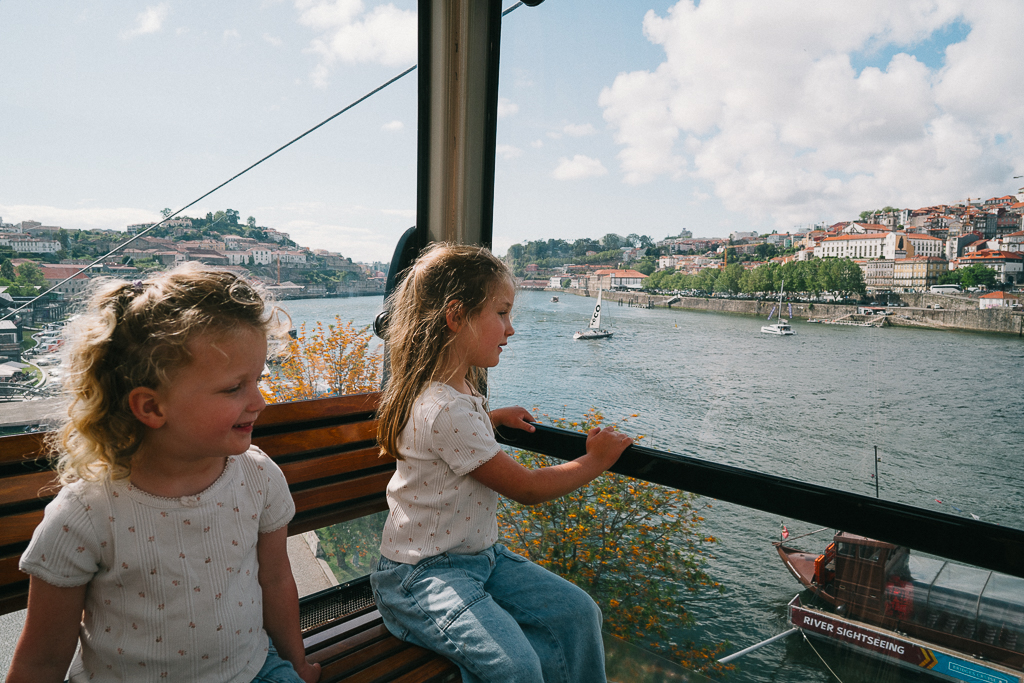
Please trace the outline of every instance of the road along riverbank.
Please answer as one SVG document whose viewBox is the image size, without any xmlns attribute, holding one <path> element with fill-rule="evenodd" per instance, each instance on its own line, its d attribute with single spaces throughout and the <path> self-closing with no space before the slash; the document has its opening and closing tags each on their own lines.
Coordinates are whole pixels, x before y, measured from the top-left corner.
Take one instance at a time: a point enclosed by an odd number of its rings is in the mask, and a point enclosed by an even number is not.
<svg viewBox="0 0 1024 683">
<path fill-rule="evenodd" d="M 977 300 L 966 297 L 917 293 L 913 294 L 891 294 L 888 302 L 906 304 L 902 306 L 890 306 L 888 320 L 890 325 L 943 330 L 954 330 L 1001 333 L 1024 337 L 1024 314 L 1006 309 L 979 309 Z M 621 305 L 644 308 L 677 308 L 690 310 L 766 317 L 777 302 L 769 300 L 712 298 L 658 295 L 641 292 L 604 291 L 603 298 L 607 305 Z M 834 319 L 857 313 L 857 305 L 792 302 L 792 318 L 811 319 Z M 545 290 L 586 297 L 596 295 L 596 291 L 569 288 Z M 788 301 L 785 313 L 789 316 Z"/>
</svg>

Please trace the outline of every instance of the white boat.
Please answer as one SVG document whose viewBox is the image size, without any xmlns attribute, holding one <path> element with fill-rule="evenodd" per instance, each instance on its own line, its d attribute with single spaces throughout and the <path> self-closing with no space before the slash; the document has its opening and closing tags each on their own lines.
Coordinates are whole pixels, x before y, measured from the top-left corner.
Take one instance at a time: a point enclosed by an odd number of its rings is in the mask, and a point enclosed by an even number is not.
<svg viewBox="0 0 1024 683">
<path fill-rule="evenodd" d="M 778 309 L 779 316 L 776 323 L 772 324 L 768 324 L 761 327 L 761 333 L 770 334 L 781 336 L 796 334 L 792 329 L 787 319 L 781 319 L 784 281 L 780 286 Z M 768 317 L 769 323 L 776 310 L 774 306 Z"/>
<path fill-rule="evenodd" d="M 573 337 L 575 339 L 599 339 L 612 336 L 612 332 L 600 328 L 601 319 L 602 297 L 602 290 L 599 290 L 596 304 L 588 328 L 576 332 Z"/>
</svg>

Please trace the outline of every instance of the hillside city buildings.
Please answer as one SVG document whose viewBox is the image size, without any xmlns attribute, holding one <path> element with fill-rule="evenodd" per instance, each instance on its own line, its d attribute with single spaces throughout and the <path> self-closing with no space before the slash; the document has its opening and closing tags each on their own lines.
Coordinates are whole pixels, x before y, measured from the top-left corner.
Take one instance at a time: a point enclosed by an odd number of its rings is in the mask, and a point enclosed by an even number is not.
<svg viewBox="0 0 1024 683">
<path fill-rule="evenodd" d="M 736 231 L 727 238 L 694 237 L 688 229 L 653 244 L 658 249 L 657 270 L 671 270 L 693 275 L 706 268 L 723 268 L 723 251 L 735 252 L 745 269 L 753 269 L 763 264 L 765 260 L 743 260 L 744 255 L 765 255 L 770 247 L 791 253 L 769 259 L 775 263 L 831 258 L 849 258 L 859 265 L 868 291 L 925 292 L 946 272 L 979 264 L 994 271 L 996 281 L 1005 285 L 1024 285 L 1024 187 L 1017 194 L 914 209 L 890 210 L 862 216 L 862 220 L 816 225 L 782 234 L 759 235 L 755 232 Z M 526 265 L 523 288 L 561 287 L 641 290 L 645 276 L 627 266 L 646 256 L 646 249 L 623 247 L 617 264 L 601 266 L 567 265 L 543 270 L 535 264 Z M 985 307 L 1004 306 L 1009 299 L 991 297 Z"/>
</svg>

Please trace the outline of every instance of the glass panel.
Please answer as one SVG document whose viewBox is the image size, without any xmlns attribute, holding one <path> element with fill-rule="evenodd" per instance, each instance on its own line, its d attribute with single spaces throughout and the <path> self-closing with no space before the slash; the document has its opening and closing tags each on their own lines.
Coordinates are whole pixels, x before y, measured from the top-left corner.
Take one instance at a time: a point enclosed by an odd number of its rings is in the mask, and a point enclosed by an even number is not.
<svg viewBox="0 0 1024 683">
<path fill-rule="evenodd" d="M 896 44 L 873 29 L 854 39 L 835 19 L 814 19 L 774 7 L 763 16 L 748 5 L 665 1 L 644 5 L 624 3 L 594 11 L 562 3 L 515 10 L 503 23 L 494 246 L 524 280 L 513 315 L 516 333 L 490 377 L 491 404 L 535 407 L 540 420 L 580 423 L 594 410 L 656 448 L 1021 529 L 1024 525 L 1017 448 L 1024 426 L 1008 417 L 1024 410 L 1020 389 L 1006 371 L 1019 360 L 1019 340 L 1007 334 L 965 335 L 912 327 L 952 319 L 951 305 L 973 316 L 980 302 L 925 295 L 878 285 L 881 281 L 924 279 L 920 271 L 894 273 L 893 259 L 879 259 L 884 244 L 853 245 L 863 276 L 877 281 L 846 310 L 831 305 L 847 295 L 786 279 L 782 314 L 797 334 L 783 338 L 761 334 L 767 315 L 780 304 L 778 279 L 770 288 L 714 287 L 714 277 L 654 291 L 608 291 L 625 283 L 598 278 L 596 270 L 637 268 L 643 261 L 618 246 L 597 257 L 614 237 L 648 236 L 660 253 L 654 268 L 689 274 L 725 266 L 719 248 L 732 239 L 729 263 L 750 281 L 759 263 L 774 268 L 757 254 L 759 240 L 798 253 L 807 228 L 846 226 L 863 210 L 900 200 L 909 210 L 935 200 L 969 210 L 959 192 L 925 182 L 931 200 L 896 191 L 834 194 L 802 183 L 821 172 L 839 189 L 872 181 L 879 167 L 847 168 L 844 154 L 816 167 L 826 143 L 812 134 L 790 148 L 789 132 L 833 130 L 834 119 L 816 105 L 842 101 L 872 78 L 893 76 L 898 53 L 939 82 L 943 62 L 977 46 L 967 35 L 997 18 L 941 20 L 942 29 L 909 20 L 945 56 L 938 60 L 917 41 Z M 817 531 L 814 526 L 719 502 L 698 500 L 708 538 L 706 571 L 726 592 L 679 590 L 679 606 L 697 618 L 678 638 L 705 645 L 729 641 L 723 655 L 786 631 L 788 602 L 797 594 L 831 616 L 836 607 L 804 591 L 767 543 L 784 523 L 791 538 Z M 1022 612 L 1009 607 L 987 642 L 981 624 L 1007 606 L 1001 597 L 988 604 L 971 568 L 942 569 L 944 562 L 896 550 L 861 605 L 843 604 L 842 615 L 870 609 L 900 622 L 899 631 L 922 627 L 1007 648 Z M 921 666 L 901 667 L 827 640 L 809 642 L 795 635 L 738 659 L 728 681 L 919 681 Z M 593 311 L 598 282 L 603 283 L 602 326 L 614 333 L 610 340 L 573 341 Z M 830 529 L 796 541 L 810 570 L 836 531 Z M 867 109 L 858 95 L 842 125 L 867 126 L 881 108 Z M 1015 171 L 986 186 L 993 197 L 1016 192 Z M 886 315 L 869 316 L 883 327 L 860 327 L 855 304 L 885 309 Z M 878 549 L 839 546 L 836 553 L 874 562 Z M 867 7 L 856 10 L 864 26 L 881 26 L 890 20 Z M 835 57 L 845 66 L 834 78 L 809 78 Z M 964 667 L 997 656 L 978 649 Z M 795 205 L 815 207 L 798 220 L 789 210 Z M 980 429 L 960 430 L 957 420 L 981 421 Z M 914 124 L 912 134 L 927 137 L 928 126 Z M 824 35 L 852 40 L 843 47 Z M 815 317 L 837 325 L 810 325 Z"/>
<path fill-rule="evenodd" d="M 380 557 L 379 550 L 383 528 L 387 515 L 385 511 L 319 529 L 315 532 L 318 542 L 317 557 L 323 560 L 329 568 L 338 584 L 370 574 L 376 566 Z"/>
</svg>

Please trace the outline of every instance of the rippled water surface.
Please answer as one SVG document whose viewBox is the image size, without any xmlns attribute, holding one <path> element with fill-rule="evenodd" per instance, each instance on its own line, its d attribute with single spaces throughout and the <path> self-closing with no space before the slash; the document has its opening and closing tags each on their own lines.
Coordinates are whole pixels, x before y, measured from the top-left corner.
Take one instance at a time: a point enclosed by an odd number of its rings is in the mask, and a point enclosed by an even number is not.
<svg viewBox="0 0 1024 683">
<path fill-rule="evenodd" d="M 599 341 L 573 341 L 572 334 L 587 322 L 595 300 L 563 294 L 555 304 L 549 293 L 519 293 L 512 319 L 517 332 L 489 377 L 492 406 L 519 404 L 550 415 L 576 417 L 596 406 L 612 421 L 630 415 L 628 431 L 647 434 L 646 444 L 700 458 L 873 496 L 873 447 L 879 448 L 879 489 L 882 497 L 953 514 L 977 514 L 981 519 L 1024 529 L 1024 501 L 1019 493 L 1022 483 L 1024 343 L 1018 337 L 892 328 L 878 329 L 794 323 L 795 337 L 760 335 L 760 318 L 675 310 L 630 308 L 606 302 L 603 323 L 615 336 Z M 720 539 L 709 571 L 729 588 L 725 596 L 690 603 L 699 636 L 731 642 L 730 653 L 785 630 L 785 606 L 799 588 L 772 550 L 782 519 L 756 511 L 716 502 L 707 517 L 708 531 Z M 834 681 L 812 649 L 795 636 L 740 660 L 729 681 Z M 335 317 L 368 325 L 382 305 L 377 297 L 284 302 L 296 323 Z M 814 643 L 844 681 L 917 680 L 914 674 L 902 674 Z M 800 521 L 784 520 L 795 534 L 813 529 Z M 806 548 L 817 550 L 827 542 L 824 534 L 808 540 Z"/>
</svg>

